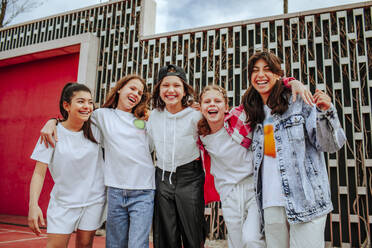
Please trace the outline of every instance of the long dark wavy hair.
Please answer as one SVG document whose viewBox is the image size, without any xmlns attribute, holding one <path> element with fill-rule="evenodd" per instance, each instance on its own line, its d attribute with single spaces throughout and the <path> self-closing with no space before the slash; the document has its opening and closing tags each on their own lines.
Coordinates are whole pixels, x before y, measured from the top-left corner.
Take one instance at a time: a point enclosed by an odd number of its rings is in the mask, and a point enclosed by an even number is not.
<svg viewBox="0 0 372 248">
<path fill-rule="evenodd" d="M 91 94 L 90 90 L 86 85 L 78 83 L 73 83 L 71 82 L 66 84 L 62 90 L 60 99 L 59 104 L 60 112 L 63 118 L 61 121 L 66 121 L 68 118 L 68 112 L 64 109 L 63 104 L 65 102 L 71 105 L 71 101 L 76 92 L 83 91 L 83 92 L 87 92 Z M 82 129 L 85 138 L 86 138 L 95 143 L 97 143 L 97 142 L 93 135 L 91 128 L 91 121 L 90 116 L 87 121 L 84 122 Z"/>
<path fill-rule="evenodd" d="M 147 86 L 145 80 L 140 76 L 135 74 L 131 74 L 124 77 L 119 80 L 109 93 L 106 101 L 103 105 L 102 107 L 105 108 L 116 108 L 118 104 L 119 99 L 119 95 L 118 91 L 126 85 L 130 80 L 137 79 L 143 84 L 143 93 L 140 101 L 131 111 L 134 115 L 138 119 L 147 117 L 149 111 L 149 107 L 148 105 L 150 97 L 149 94 Z"/>
<path fill-rule="evenodd" d="M 208 91 L 215 90 L 221 93 L 223 96 L 226 105 L 227 103 L 228 105 L 228 99 L 226 90 L 220 86 L 216 85 L 209 85 L 204 88 L 200 94 L 199 97 L 200 104 L 202 104 L 203 95 Z M 202 119 L 199 120 L 197 124 L 198 132 L 199 135 L 205 136 L 210 134 L 211 133 L 211 129 L 206 118 L 203 115 Z"/>
<path fill-rule="evenodd" d="M 281 62 L 279 58 L 272 53 L 267 51 L 259 52 L 254 54 L 249 58 L 248 65 L 248 71 L 250 86 L 244 94 L 242 99 L 242 103 L 247 117 L 247 122 L 249 122 L 253 130 L 256 126 L 256 125 L 263 122 L 265 118 L 264 105 L 263 101 L 260 95 L 252 85 L 252 80 L 251 76 L 253 71 L 254 66 L 258 60 L 263 59 L 268 65 L 272 73 L 276 74 L 282 77 L 284 73 L 281 67 Z M 288 109 L 290 93 L 290 89 L 286 88 L 283 84 L 282 79 L 278 79 L 273 87 L 266 103 L 268 107 L 272 110 L 271 114 L 277 114 L 281 115 Z"/>
</svg>

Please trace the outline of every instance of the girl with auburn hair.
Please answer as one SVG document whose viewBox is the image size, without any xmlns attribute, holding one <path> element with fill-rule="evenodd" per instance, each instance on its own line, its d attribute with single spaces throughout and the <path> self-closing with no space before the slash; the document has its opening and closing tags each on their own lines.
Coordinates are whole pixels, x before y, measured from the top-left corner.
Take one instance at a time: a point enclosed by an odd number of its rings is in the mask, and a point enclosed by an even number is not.
<svg viewBox="0 0 372 248">
<path fill-rule="evenodd" d="M 224 220 L 226 224 L 228 232 L 228 245 L 230 248 L 251 247 L 265 247 L 265 242 L 261 230 L 261 220 L 255 197 L 252 159 L 253 155 L 252 151 L 245 146 L 238 143 L 231 137 L 224 125 L 229 125 L 229 122 L 225 122 L 225 118 L 229 116 L 228 100 L 226 90 L 219 86 L 214 85 L 205 87 L 200 95 L 201 110 L 203 117 L 198 123 L 198 131 L 201 142 L 200 147 L 203 152 L 203 162 L 206 168 L 210 168 L 210 172 L 214 177 L 214 181 L 221 200 Z M 211 164 L 208 166 L 205 161 L 209 161 L 206 156 L 210 157 Z"/>
<path fill-rule="evenodd" d="M 102 167 L 103 163 L 102 154 L 99 144 L 101 140 L 100 133 L 97 127 L 90 122 L 90 116 L 93 110 L 93 103 L 91 93 L 88 87 L 82 84 L 74 83 L 69 83 L 63 88 L 60 99 L 60 111 L 63 119 L 57 127 L 60 136 L 60 140 L 55 148 L 45 146 L 38 142 L 31 156 L 32 159 L 37 161 L 30 185 L 30 195 L 28 221 L 29 228 L 38 235 L 42 234 L 38 225 L 45 225 L 43 215 L 38 203 L 39 197 L 43 186 L 47 167 L 49 169 L 55 184 L 54 184 L 47 212 L 47 230 L 48 236 L 47 247 L 67 247 L 72 232 L 76 230 L 76 247 L 92 247 L 96 229 L 100 227 L 103 220 L 102 216 L 105 203 L 105 190 Z"/>
<path fill-rule="evenodd" d="M 301 99 L 293 101 L 287 88 L 282 85 L 281 77 L 283 73 L 280 67 L 280 61 L 274 54 L 267 52 L 257 52 L 249 59 L 248 66 L 249 78 L 251 85 L 244 95 L 242 102 L 247 116 L 246 120 L 254 130 L 252 145 L 253 152 L 254 170 L 257 203 L 264 216 L 264 224 L 267 247 L 324 247 L 324 232 L 327 215 L 333 208 L 331 200 L 326 164 L 325 164 L 323 152 L 335 152 L 341 148 L 346 140 L 344 132 L 339 123 L 336 110 L 332 104 L 329 96 L 320 90 L 316 90 L 314 97 L 315 106 L 309 106 Z"/>
<path fill-rule="evenodd" d="M 106 227 L 106 247 L 149 247 L 149 235 L 153 213 L 155 187 L 154 168 L 150 152 L 150 144 L 145 128 L 145 120 L 148 114 L 148 104 L 149 96 L 145 82 L 139 75 L 128 75 L 118 81 L 116 85 L 110 92 L 102 108 L 94 111 L 91 119 L 99 128 L 103 135 L 103 145 L 105 149 L 105 157 L 104 176 L 108 194 L 108 209 Z M 42 132 L 46 135 L 53 134 L 54 124 L 47 123 Z"/>
<path fill-rule="evenodd" d="M 143 96 L 142 96 L 140 101 L 137 105 L 133 107 L 131 111 L 137 119 L 146 119 L 147 121 L 148 115 L 148 104 L 150 96 L 148 92 L 147 86 L 145 80 L 141 77 L 137 75 L 132 74 L 122 78 L 118 81 L 114 87 L 110 92 L 107 97 L 106 101 L 103 105 L 102 107 L 105 108 L 113 108 L 113 109 L 117 108 L 117 107 L 119 100 L 120 94 L 118 93 L 121 88 L 127 84 L 130 80 L 135 79 L 139 80 L 142 84 L 144 88 L 143 92 Z"/>
</svg>

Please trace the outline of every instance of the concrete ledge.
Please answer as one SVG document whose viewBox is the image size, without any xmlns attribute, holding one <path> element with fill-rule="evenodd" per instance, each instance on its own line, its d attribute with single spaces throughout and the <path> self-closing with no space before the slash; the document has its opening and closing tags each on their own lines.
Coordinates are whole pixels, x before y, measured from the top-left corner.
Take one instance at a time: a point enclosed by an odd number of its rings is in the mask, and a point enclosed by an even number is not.
<svg viewBox="0 0 372 248">
<path fill-rule="evenodd" d="M 97 72 L 96 70 L 97 66 L 99 43 L 99 39 L 95 35 L 88 33 L 78 35 L 32 45 L 6 51 L 0 52 L 0 67 L 32 61 L 79 52 L 78 81 L 84 83 L 95 93 L 96 78 Z"/>
</svg>

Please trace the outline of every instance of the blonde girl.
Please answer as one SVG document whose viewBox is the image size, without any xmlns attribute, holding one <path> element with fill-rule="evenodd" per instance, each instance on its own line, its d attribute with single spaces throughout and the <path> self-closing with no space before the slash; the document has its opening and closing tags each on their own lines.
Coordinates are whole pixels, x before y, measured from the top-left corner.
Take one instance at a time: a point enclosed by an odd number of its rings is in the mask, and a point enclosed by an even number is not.
<svg viewBox="0 0 372 248">
<path fill-rule="evenodd" d="M 215 186 L 220 196 L 224 220 L 226 224 L 228 233 L 228 244 L 229 248 L 259 247 L 265 247 L 265 243 L 261 230 L 261 220 L 257 205 L 255 198 L 252 160 L 253 156 L 251 149 L 248 149 L 235 141 L 224 127 L 224 124 L 229 125 L 225 120 L 229 110 L 226 90 L 219 86 L 214 85 L 205 87 L 200 95 L 201 110 L 203 117 L 198 124 L 198 133 L 203 144 L 202 149 L 206 150 L 211 159 L 211 173 L 214 177 Z"/>
</svg>

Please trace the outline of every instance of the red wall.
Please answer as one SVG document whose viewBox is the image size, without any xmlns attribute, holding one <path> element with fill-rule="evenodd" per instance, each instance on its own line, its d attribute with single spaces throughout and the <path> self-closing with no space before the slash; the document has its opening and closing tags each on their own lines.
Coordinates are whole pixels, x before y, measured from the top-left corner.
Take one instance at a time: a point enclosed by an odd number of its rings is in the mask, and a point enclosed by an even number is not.
<svg viewBox="0 0 372 248">
<path fill-rule="evenodd" d="M 28 211 L 29 185 L 33 173 L 35 162 L 30 159 L 30 156 L 38 139 L 40 130 L 46 120 L 59 114 L 59 110 L 58 103 L 61 90 L 66 82 L 77 80 L 79 53 L 65 55 L 8 66 L 4 67 L 0 67 L 0 182 L 0 214 L 22 215 L 27 217 Z M 49 199 L 49 194 L 52 188 L 53 182 L 48 171 L 39 203 L 45 214 Z"/>
</svg>

